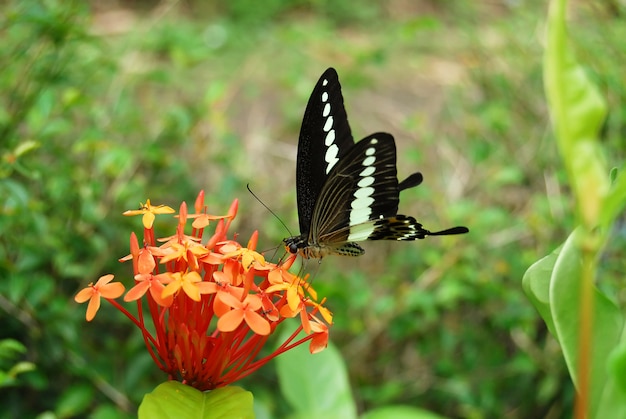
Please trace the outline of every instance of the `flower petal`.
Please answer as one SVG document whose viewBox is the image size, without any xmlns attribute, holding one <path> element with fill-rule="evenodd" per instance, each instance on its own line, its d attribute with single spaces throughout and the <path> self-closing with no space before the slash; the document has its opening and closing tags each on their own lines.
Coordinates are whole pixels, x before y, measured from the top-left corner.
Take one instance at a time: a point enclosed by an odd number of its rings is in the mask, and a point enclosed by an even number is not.
<svg viewBox="0 0 626 419">
<path fill-rule="evenodd" d="M 133 301 L 137 300 L 142 297 L 151 286 L 151 281 L 148 279 L 139 282 L 132 288 L 128 291 L 123 300 L 127 302 Z"/>
<path fill-rule="evenodd" d="M 87 301 L 93 296 L 95 291 L 93 287 L 93 285 L 91 285 L 86 288 L 85 288 L 78 292 L 74 298 L 74 300 L 78 303 L 83 303 Z"/>
<path fill-rule="evenodd" d="M 297 286 L 293 285 L 291 285 L 287 290 L 287 301 L 289 306 L 292 311 L 296 311 L 301 302 L 301 299 L 297 291 L 298 291 Z"/>
<path fill-rule="evenodd" d="M 327 308 L 320 305 L 318 308 L 320 313 L 324 319 L 328 324 L 332 324 L 332 320 L 333 316 L 331 312 Z"/>
<path fill-rule="evenodd" d="M 315 333 L 312 338 L 310 344 L 309 349 L 311 354 L 318 353 L 325 349 L 328 345 L 328 332 L 324 333 Z"/>
<path fill-rule="evenodd" d="M 173 301 L 173 296 L 170 295 L 166 297 L 163 297 L 163 291 L 165 287 L 160 282 L 156 281 L 152 281 L 150 289 L 150 295 L 152 296 L 156 303 L 163 307 L 168 307 L 172 305 Z"/>
<path fill-rule="evenodd" d="M 254 294 L 250 294 L 248 295 L 247 295 L 243 303 L 247 310 L 250 310 L 255 311 L 259 310 L 262 306 L 261 298 L 258 295 Z"/>
<path fill-rule="evenodd" d="M 155 220 L 155 215 L 151 212 L 145 212 L 142 218 L 142 222 L 145 228 L 148 229 L 152 228 L 154 220 Z"/>
<path fill-rule="evenodd" d="M 201 296 L 200 291 L 196 285 L 192 282 L 187 281 L 183 281 L 182 286 L 183 290 L 187 296 L 193 300 L 194 301 L 198 302 L 201 300 Z"/>
<path fill-rule="evenodd" d="M 163 289 L 163 290 L 160 297 L 164 299 L 175 294 L 179 291 L 181 285 L 179 281 L 174 281 L 170 283 Z"/>
<path fill-rule="evenodd" d="M 220 292 L 217 294 L 217 298 L 227 305 L 234 308 L 240 309 L 243 307 L 243 303 L 232 295 L 225 292 Z"/>
<path fill-rule="evenodd" d="M 155 260 L 153 256 L 148 249 L 142 249 L 139 254 L 138 261 L 138 272 L 141 274 L 147 274 L 152 273 L 156 265 Z"/>
<path fill-rule="evenodd" d="M 195 219 L 192 224 L 192 227 L 198 229 L 202 229 L 209 225 L 209 221 L 208 217 L 204 216 L 200 216 Z"/>
<path fill-rule="evenodd" d="M 244 318 L 243 310 L 237 309 L 236 310 L 232 310 L 226 313 L 219 318 L 217 325 L 218 329 L 223 332 L 229 332 L 234 330 L 240 325 Z"/>
<path fill-rule="evenodd" d="M 269 335 L 271 331 L 270 325 L 266 319 L 256 312 L 250 310 L 246 310 L 244 314 L 244 318 L 246 322 L 252 331 L 258 335 L 265 336 Z"/>
<path fill-rule="evenodd" d="M 113 280 L 114 276 L 115 275 L 109 274 L 108 274 L 100 277 L 96 283 L 95 286 L 97 288 L 107 284 Z"/>
<path fill-rule="evenodd" d="M 100 306 L 100 295 L 95 293 L 89 301 L 88 307 L 86 313 L 86 320 L 89 321 L 93 320 Z"/>
<path fill-rule="evenodd" d="M 103 286 L 99 287 L 99 291 L 102 297 L 110 299 L 114 299 L 120 297 L 124 293 L 125 289 L 124 285 L 119 282 L 114 282 L 116 283 L 107 284 Z"/>
<path fill-rule="evenodd" d="M 204 190 L 200 190 L 194 204 L 194 208 L 196 213 L 200 213 L 202 210 L 204 206 L 204 196 L 205 198 Z"/>
<path fill-rule="evenodd" d="M 173 213 L 176 211 L 174 209 L 168 206 L 164 205 L 159 205 L 157 206 L 149 206 L 149 209 L 152 213 L 157 214 L 168 214 Z"/>
</svg>

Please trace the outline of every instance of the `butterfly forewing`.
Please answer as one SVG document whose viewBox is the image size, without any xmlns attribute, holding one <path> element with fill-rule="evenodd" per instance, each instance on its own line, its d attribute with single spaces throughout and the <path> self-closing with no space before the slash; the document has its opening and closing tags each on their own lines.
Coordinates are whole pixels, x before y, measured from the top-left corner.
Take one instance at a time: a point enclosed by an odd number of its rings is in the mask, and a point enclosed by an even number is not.
<svg viewBox="0 0 626 419">
<path fill-rule="evenodd" d="M 337 72 L 332 68 L 328 68 L 320 78 L 315 87 L 308 102 L 304 115 L 300 133 L 298 148 L 296 173 L 297 197 L 300 231 L 305 235 L 309 233 L 314 208 L 320 193 L 329 173 L 336 164 L 341 161 L 347 152 L 354 144 L 345 109 Z"/>
</svg>

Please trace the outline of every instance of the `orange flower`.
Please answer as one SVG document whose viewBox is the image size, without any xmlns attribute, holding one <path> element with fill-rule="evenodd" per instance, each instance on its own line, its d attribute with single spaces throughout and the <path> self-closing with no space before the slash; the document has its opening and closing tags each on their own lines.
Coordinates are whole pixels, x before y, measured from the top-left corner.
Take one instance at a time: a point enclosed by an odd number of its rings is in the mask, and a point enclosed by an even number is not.
<svg viewBox="0 0 626 419">
<path fill-rule="evenodd" d="M 247 295 L 243 302 L 228 294 L 221 294 L 219 298 L 226 304 L 234 308 L 219 318 L 217 325 L 218 329 L 224 332 L 230 332 L 234 330 L 245 320 L 252 331 L 259 335 L 264 336 L 269 334 L 271 329 L 269 324 L 257 311 L 262 307 L 261 300 L 257 295 L 251 294 Z"/>
<path fill-rule="evenodd" d="M 265 259 L 262 255 L 255 251 L 247 248 L 241 247 L 237 250 L 233 244 L 230 243 L 221 247 L 220 251 L 223 252 L 224 258 L 232 258 L 241 259 L 243 266 L 245 271 L 248 271 L 255 263 L 262 267 L 265 265 Z"/>
<path fill-rule="evenodd" d="M 317 298 L 316 294 L 310 285 L 298 277 L 278 266 L 277 268 L 269 272 L 268 276 L 269 282 L 273 284 L 266 289 L 266 292 L 286 291 L 287 295 L 288 307 L 285 307 L 285 309 L 289 308 L 293 314 L 291 317 L 299 312 L 298 306 L 299 307 L 304 296 L 304 290 L 303 285 L 306 284 L 307 290 L 313 299 Z"/>
<path fill-rule="evenodd" d="M 150 273 L 141 274 L 135 275 L 136 285 L 131 289 L 127 293 L 124 297 L 124 301 L 128 302 L 137 300 L 144 296 L 145 293 L 149 290 L 152 297 L 158 305 L 165 307 L 169 307 L 173 301 L 173 297 L 170 295 L 163 297 L 163 292 L 165 288 L 162 282 L 164 279 L 169 278 L 169 273 L 154 275 Z"/>
<path fill-rule="evenodd" d="M 233 218 L 236 213 L 236 206 L 232 207 L 228 215 L 217 216 L 206 214 L 206 207 L 204 204 L 204 191 L 201 191 L 198 196 L 195 202 L 194 208 L 197 213 L 188 215 L 188 217 L 194 219 L 192 227 L 196 229 L 202 229 L 208 226 L 211 220 L 217 220 L 229 218 Z"/>
<path fill-rule="evenodd" d="M 211 288 L 205 281 L 204 284 L 198 272 L 192 271 L 183 273 L 179 272 L 169 273 L 163 277 L 163 282 L 169 284 L 163 289 L 162 298 L 164 299 L 177 293 L 182 288 L 185 294 L 194 301 L 200 301 L 202 293 L 211 293 Z"/>
<path fill-rule="evenodd" d="M 148 198 L 145 204 L 140 204 L 140 210 L 127 210 L 122 214 L 126 216 L 143 215 L 142 220 L 143 224 L 146 229 L 152 228 L 153 223 L 155 219 L 155 214 L 168 214 L 176 212 L 171 207 L 163 205 L 152 206 L 149 199 Z"/>
<path fill-rule="evenodd" d="M 188 241 L 183 244 L 173 243 L 169 248 L 169 254 L 163 257 L 160 262 L 163 264 L 168 262 L 172 260 L 183 259 L 187 262 L 191 260 L 190 256 L 194 258 L 199 258 L 209 253 L 209 251 L 203 246 L 197 243 Z"/>
<path fill-rule="evenodd" d="M 307 299 L 304 303 L 308 306 L 314 307 L 321 315 L 327 324 L 332 324 L 332 314 L 327 308 L 321 305 L 325 303 L 326 299 L 324 299 L 319 303 L 315 303 L 317 302 L 310 300 L 312 299 Z"/>
<path fill-rule="evenodd" d="M 90 283 L 88 287 L 81 290 L 74 298 L 77 303 L 89 302 L 86 314 L 86 320 L 91 321 L 94 317 L 100 306 L 100 298 L 103 297 L 107 299 L 115 299 L 122 295 L 125 289 L 123 285 L 120 282 L 110 283 L 113 279 L 114 275 L 109 274 L 100 277 L 96 283 L 97 284 Z"/>
<path fill-rule="evenodd" d="M 151 205 L 149 200 L 138 211 L 125 211 L 125 215 L 143 215 L 144 234 L 142 244 L 132 232 L 130 239 L 130 254 L 119 261 L 132 261 L 134 283 L 124 297 L 125 302 L 136 302 L 138 315 L 134 315 L 113 299 L 124 293 L 124 286 L 120 283 L 109 283 L 114 277 L 107 274 L 75 296 L 77 302 L 88 302 L 87 320 L 93 319 L 103 297 L 124 314 L 140 329 L 148 351 L 159 368 L 172 377 L 203 391 L 228 385 L 252 373 L 281 353 L 309 341 L 312 354 L 326 347 L 332 314 L 317 301 L 317 295 L 310 286 L 308 275 L 303 278 L 288 272 L 297 255 L 292 255 L 280 266 L 266 261 L 262 254 L 256 251 L 259 234 L 255 230 L 245 248 L 226 233 L 238 210 L 238 201 L 234 200 L 225 216 L 208 215 L 204 203 L 204 193 L 200 191 L 194 207 L 197 214 L 188 215 L 185 202 L 180 205 L 175 234 L 155 236 L 153 225 L 156 214 L 173 213 L 171 207 Z M 269 337 L 286 318 L 300 316 L 301 326 L 273 351 L 262 350 Z M 208 239 L 202 237 L 211 220 L 217 220 Z M 297 338 L 300 330 L 305 330 L 308 336 Z M 185 232 L 191 222 L 191 232 Z"/>
<path fill-rule="evenodd" d="M 310 353 L 313 354 L 320 352 L 328 346 L 328 336 L 329 338 L 328 326 L 315 318 L 313 318 L 314 322 L 311 322 L 311 329 L 314 334 L 309 347 Z"/>
</svg>

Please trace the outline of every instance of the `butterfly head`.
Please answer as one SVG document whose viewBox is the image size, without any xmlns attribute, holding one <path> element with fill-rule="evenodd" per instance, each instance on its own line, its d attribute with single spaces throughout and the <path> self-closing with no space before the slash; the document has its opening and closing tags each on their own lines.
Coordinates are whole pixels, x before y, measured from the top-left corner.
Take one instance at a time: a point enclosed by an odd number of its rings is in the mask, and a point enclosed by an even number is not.
<svg viewBox="0 0 626 419">
<path fill-rule="evenodd" d="M 306 237 L 302 235 L 298 236 L 294 236 L 283 239 L 283 242 L 288 249 L 291 254 L 296 254 L 300 252 L 300 250 L 305 248 L 309 245 Z"/>
</svg>

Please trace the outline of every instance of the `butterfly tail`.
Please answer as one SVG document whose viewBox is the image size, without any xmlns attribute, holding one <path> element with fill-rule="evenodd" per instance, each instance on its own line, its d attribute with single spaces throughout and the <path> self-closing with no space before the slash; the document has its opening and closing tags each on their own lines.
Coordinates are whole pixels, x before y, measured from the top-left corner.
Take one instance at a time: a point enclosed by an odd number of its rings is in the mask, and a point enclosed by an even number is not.
<svg viewBox="0 0 626 419">
<path fill-rule="evenodd" d="M 469 228 L 462 226 L 456 226 L 456 227 L 434 232 L 427 231 L 426 235 L 433 236 L 449 235 L 464 234 L 469 232 Z"/>
<path fill-rule="evenodd" d="M 411 188 L 417 186 L 422 183 L 423 179 L 422 173 L 418 172 L 417 172 L 412 174 L 398 184 L 399 191 L 400 191 Z"/>
</svg>

